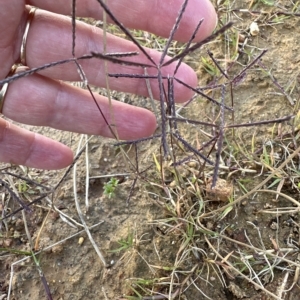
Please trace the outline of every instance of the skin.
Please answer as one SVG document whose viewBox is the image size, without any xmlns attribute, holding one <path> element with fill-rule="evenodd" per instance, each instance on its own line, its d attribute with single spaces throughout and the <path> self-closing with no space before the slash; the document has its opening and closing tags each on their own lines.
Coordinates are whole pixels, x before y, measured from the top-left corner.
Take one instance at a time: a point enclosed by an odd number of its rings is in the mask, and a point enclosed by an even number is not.
<svg viewBox="0 0 300 300">
<path fill-rule="evenodd" d="M 48 126 L 63 130 L 111 137 L 110 131 L 95 106 L 90 94 L 63 81 L 80 81 L 78 73 L 74 64 L 71 63 L 50 68 L 39 73 L 15 81 L 9 84 L 2 112 L 4 116 L 21 123 L 40 126 Z M 0 0 L 0 79 L 6 78 L 13 64 L 20 61 L 20 53 L 21 43 L 29 12 L 28 4 L 38 7 L 30 27 L 26 44 L 26 65 L 30 68 L 41 66 L 47 63 L 72 57 L 71 19 L 67 16 L 71 11 L 71 0 L 34 0 L 30 1 L 18 0 Z M 44 169 L 57 169 L 67 167 L 73 161 L 73 153 L 68 147 L 58 142 L 16 126 L 0 118 L 0 161 Z M 109 0 L 109 6 L 119 21 L 127 27 L 145 30 L 167 38 L 182 4 L 182 0 Z M 151 135 L 156 128 L 156 121 L 152 112 L 122 103 L 113 100 L 113 107 L 119 139 L 135 139 Z M 216 24 L 216 14 L 209 0 L 189 0 L 186 11 L 174 39 L 181 41 L 187 41 L 200 19 L 205 19 L 194 41 L 199 41 L 210 35 Z M 102 30 L 77 21 L 75 56 L 80 56 L 92 52 L 103 52 Z M 79 61 L 91 85 L 105 86 L 105 76 L 103 60 L 95 59 Z M 134 44 L 114 36 L 107 35 L 107 52 L 117 52 L 138 51 L 140 55 L 125 60 L 150 64 L 145 55 L 141 53 Z M 143 80 L 109 78 L 110 89 L 147 96 L 147 89 Z M 103 13 L 97 0 L 77 0 L 77 16 L 101 19 Z M 197 86 L 197 76 L 192 69 L 183 63 L 177 73 L 177 77 L 191 86 Z M 108 63 L 108 72 L 115 73 L 143 74 L 142 68 Z M 180 84 L 175 84 L 176 101 L 181 102 L 187 101 L 191 96 L 191 92 Z M 106 116 L 110 116 L 107 98 L 95 94 L 96 99 Z M 149 81 L 155 98 L 159 99 L 159 92 L 156 80 Z M 173 74 L 176 62 L 163 68 L 163 75 Z M 146 49 L 155 62 L 159 63 L 160 53 L 150 49 Z M 148 68 L 148 74 L 157 74 L 156 68 Z"/>
</svg>

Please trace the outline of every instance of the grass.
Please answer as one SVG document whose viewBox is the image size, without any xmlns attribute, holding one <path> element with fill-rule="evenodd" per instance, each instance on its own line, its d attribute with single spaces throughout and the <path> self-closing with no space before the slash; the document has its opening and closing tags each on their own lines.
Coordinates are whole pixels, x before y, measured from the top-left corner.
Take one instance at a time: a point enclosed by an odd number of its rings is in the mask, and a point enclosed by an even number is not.
<svg viewBox="0 0 300 300">
<path fill-rule="evenodd" d="M 113 177 L 104 185 L 104 194 L 108 196 L 108 198 L 112 198 L 113 197 L 115 193 L 115 189 L 117 188 L 119 180 Z"/>
<path fill-rule="evenodd" d="M 188 60 L 199 58 L 201 81 L 208 84 L 200 90 L 206 95 L 235 108 L 234 114 L 199 97 L 185 106 L 167 106 L 170 111 L 168 117 L 183 119 L 184 123 L 176 124 L 169 119 L 164 132 L 167 146 L 160 140 L 147 152 L 142 149 L 144 144 L 151 146 L 154 141 L 137 142 L 119 147 L 122 154 L 114 159 L 119 163 L 123 154 L 126 161 L 126 173 L 122 167 L 119 173 L 90 176 L 90 152 L 93 142 L 84 136 L 78 147 L 78 155 L 85 152 L 85 158 L 73 164 L 73 197 L 76 203 L 66 211 L 58 207 L 60 186 L 39 206 L 43 209 L 45 219 L 39 229 L 38 237 L 25 230 L 30 249 L 0 248 L 1 253 L 25 256 L 11 264 L 10 282 L 7 293 L 11 298 L 14 276 L 18 265 L 29 259 L 33 262 L 39 275 L 48 299 L 52 299 L 52 292 L 48 285 L 45 254 L 38 261 L 37 256 L 58 245 L 67 245 L 67 241 L 79 235 L 87 235 L 92 246 L 103 266 L 115 275 L 114 282 L 126 282 L 128 288 L 119 299 L 143 300 L 168 299 L 179 299 L 190 296 L 205 299 L 216 299 L 216 290 L 226 290 L 228 297 L 259 297 L 264 294 L 271 299 L 286 299 L 298 285 L 300 265 L 298 261 L 299 243 L 297 236 L 299 229 L 299 159 L 300 149 L 297 143 L 299 119 L 297 112 L 299 103 L 295 105 L 294 118 L 285 123 L 258 124 L 252 127 L 225 127 L 231 124 L 237 124 L 249 122 L 239 118 L 239 111 L 244 108 L 236 99 L 244 95 L 242 83 L 247 76 L 252 76 L 255 86 L 257 77 L 268 81 L 273 90 L 279 93 L 287 105 L 294 104 L 293 98 L 297 91 L 297 80 L 290 80 L 283 83 L 277 79 L 271 66 L 264 67 L 256 59 L 261 50 L 257 39 L 248 36 L 248 41 L 239 41 L 240 36 L 248 34 L 246 26 L 253 18 L 250 11 L 254 11 L 260 27 L 278 27 L 290 21 L 299 10 L 299 2 L 293 3 L 287 14 L 269 13 L 280 9 L 277 1 L 252 1 L 249 6 L 235 8 L 235 1 L 217 1 L 220 24 L 218 29 L 229 20 L 238 19 L 233 27 L 214 40 L 210 46 L 220 51 L 214 59 L 204 50 L 198 55 L 191 53 Z M 146 195 L 148 205 L 158 207 L 160 217 L 147 222 L 140 216 L 134 220 L 134 225 L 128 226 L 125 219 L 117 225 L 125 228 L 116 229 L 120 236 L 109 236 L 118 245 L 111 249 L 102 236 L 100 240 L 93 229 L 102 223 L 89 224 L 89 219 L 97 204 L 92 198 L 99 193 L 118 201 L 115 190 L 127 189 L 129 196 L 123 210 L 139 207 L 135 195 L 137 185 Z M 75 227 L 77 232 L 48 245 L 40 250 L 35 246 L 47 236 L 50 214 L 54 212 L 70 230 Z M 18 197 L 30 201 L 42 189 L 37 176 L 27 182 L 19 178 L 6 177 L 5 181 Z M 162 50 L 167 45 L 167 41 L 141 31 L 132 31 L 140 45 Z M 234 186 L 234 192 L 221 201 L 216 201 L 221 196 L 208 191 L 216 175 Z M 177 55 L 184 52 L 184 46 L 173 42 L 167 50 L 169 55 Z M 195 117 L 194 108 L 201 109 L 201 125 L 188 121 Z M 196 153 L 200 152 L 204 157 L 218 157 L 219 163 L 212 166 Z M 118 179 L 123 175 L 133 177 L 130 189 Z M 267 118 L 255 115 L 253 120 L 249 111 L 250 122 L 259 122 Z M 183 140 L 174 134 L 177 125 L 185 135 Z M 101 190 L 91 185 L 91 180 L 100 180 Z M 79 167 L 84 164 L 85 178 L 80 177 Z M 120 214 L 120 207 L 113 203 L 109 210 L 115 209 Z M 109 30 L 124 36 L 114 25 Z M 219 83 L 226 86 L 225 95 L 218 87 Z M 23 213 L 22 218 L 26 228 L 28 216 Z M 154 234 L 146 232 L 147 225 L 154 229 Z M 80 191 L 80 184 L 84 181 L 84 197 Z M 102 293 L 107 300 L 109 292 L 102 288 Z M 68 183 L 69 178 L 66 174 L 63 181 Z M 242 14 L 242 9 L 249 11 L 247 15 Z M 169 149 L 168 157 L 162 154 Z M 8 226 L 3 236 L 8 236 Z M 163 115 L 157 121 L 162 124 Z M 284 237 L 289 234 L 289 239 L 285 241 Z M 83 257 L 88 260 L 88 252 Z M 106 282 L 107 290 L 111 283 Z M 108 182 L 103 176 L 110 177 Z M 141 272 L 141 277 L 134 274 Z M 252 61 L 257 62 L 250 67 Z M 257 97 L 261 97 L 259 89 Z M 272 221 L 268 225 L 266 219 Z M 147 209 L 142 212 L 147 215 Z"/>
<path fill-rule="evenodd" d="M 133 247 L 134 243 L 134 238 L 133 234 L 129 232 L 127 237 L 125 239 L 121 239 L 118 241 L 117 242 L 119 245 L 119 247 L 115 249 L 110 250 L 109 252 L 113 253 L 120 252 L 124 250 L 126 251 L 127 250 Z"/>
</svg>

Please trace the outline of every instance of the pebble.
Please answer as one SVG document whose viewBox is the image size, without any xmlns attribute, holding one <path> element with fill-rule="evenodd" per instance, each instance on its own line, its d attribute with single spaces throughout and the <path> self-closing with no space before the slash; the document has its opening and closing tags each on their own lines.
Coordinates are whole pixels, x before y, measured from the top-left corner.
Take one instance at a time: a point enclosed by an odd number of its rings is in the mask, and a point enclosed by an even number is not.
<svg viewBox="0 0 300 300">
<path fill-rule="evenodd" d="M 194 161 L 190 161 L 189 163 L 188 161 L 188 166 L 192 168 L 197 168 L 198 166 L 198 162 Z"/>
<path fill-rule="evenodd" d="M 253 37 L 254 36 L 258 35 L 260 30 L 259 29 L 257 22 L 252 22 L 250 25 L 250 33 Z"/>
<path fill-rule="evenodd" d="M 214 188 L 212 188 L 212 178 L 211 178 L 207 181 L 206 186 L 206 190 L 209 195 L 210 195 L 211 199 L 211 200 L 218 201 L 228 201 L 229 197 L 231 197 L 233 192 L 233 187 L 232 183 L 220 178 L 218 178 L 216 184 Z"/>
</svg>

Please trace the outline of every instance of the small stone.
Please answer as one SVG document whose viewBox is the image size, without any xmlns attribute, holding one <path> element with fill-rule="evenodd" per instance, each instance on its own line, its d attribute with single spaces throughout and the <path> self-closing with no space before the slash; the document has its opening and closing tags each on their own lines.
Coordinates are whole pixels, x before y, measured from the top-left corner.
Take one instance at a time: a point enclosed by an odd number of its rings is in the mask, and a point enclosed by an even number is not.
<svg viewBox="0 0 300 300">
<path fill-rule="evenodd" d="M 226 180 L 218 178 L 216 183 L 214 187 L 212 189 L 212 178 L 209 178 L 206 184 L 206 190 L 208 195 L 213 198 L 210 200 L 219 201 L 228 201 L 228 199 L 232 196 L 233 190 L 233 186 L 231 182 L 227 182 Z"/>
<path fill-rule="evenodd" d="M 189 163 L 188 161 L 188 166 L 192 168 L 197 168 L 198 167 L 198 163 L 195 161 L 190 161 Z"/>
<path fill-rule="evenodd" d="M 258 35 L 260 30 L 259 29 L 257 22 L 252 22 L 250 25 L 250 33 L 253 37 L 254 36 Z"/>
</svg>

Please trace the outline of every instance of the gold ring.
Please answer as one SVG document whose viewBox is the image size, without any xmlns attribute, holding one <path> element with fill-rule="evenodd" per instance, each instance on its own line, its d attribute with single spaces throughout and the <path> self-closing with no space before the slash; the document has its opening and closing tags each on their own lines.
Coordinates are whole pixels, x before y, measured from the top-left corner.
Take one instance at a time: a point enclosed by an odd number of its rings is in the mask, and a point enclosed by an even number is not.
<svg viewBox="0 0 300 300">
<path fill-rule="evenodd" d="M 4 104 L 5 96 L 7 92 L 9 84 L 10 83 L 4 83 L 0 91 L 0 113 L 2 113 L 2 111 Z M 16 64 L 14 64 L 6 78 L 12 76 L 15 72 L 17 69 L 18 65 Z"/>
<path fill-rule="evenodd" d="M 22 40 L 20 55 L 21 63 L 22 64 L 25 66 L 26 64 L 26 46 L 27 38 L 30 26 L 32 21 L 34 17 L 35 12 L 37 8 L 36 7 L 32 7 L 29 12 L 29 13 L 25 29 L 24 34 Z"/>
</svg>

